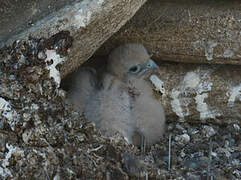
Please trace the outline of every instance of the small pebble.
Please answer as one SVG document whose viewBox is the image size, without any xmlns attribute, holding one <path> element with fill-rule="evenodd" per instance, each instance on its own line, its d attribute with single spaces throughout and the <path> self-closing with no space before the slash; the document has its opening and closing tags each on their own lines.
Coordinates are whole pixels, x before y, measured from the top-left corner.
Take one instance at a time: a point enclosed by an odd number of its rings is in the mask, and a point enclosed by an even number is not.
<svg viewBox="0 0 241 180">
<path fill-rule="evenodd" d="M 178 135 L 175 137 L 175 141 L 179 142 L 178 143 L 178 144 L 183 145 L 185 145 L 189 143 L 190 141 L 190 136 L 188 134 L 184 134 L 182 135 Z"/>
<path fill-rule="evenodd" d="M 47 56 L 43 51 L 39 51 L 41 52 L 38 52 L 38 59 L 44 60 L 48 57 Z"/>
<path fill-rule="evenodd" d="M 233 124 L 234 129 L 237 131 L 241 130 L 240 129 L 240 126 L 237 124 Z"/>
<path fill-rule="evenodd" d="M 202 131 L 207 138 L 208 136 L 208 138 L 215 135 L 216 133 L 216 132 L 213 127 L 209 126 L 204 126 Z"/>
</svg>

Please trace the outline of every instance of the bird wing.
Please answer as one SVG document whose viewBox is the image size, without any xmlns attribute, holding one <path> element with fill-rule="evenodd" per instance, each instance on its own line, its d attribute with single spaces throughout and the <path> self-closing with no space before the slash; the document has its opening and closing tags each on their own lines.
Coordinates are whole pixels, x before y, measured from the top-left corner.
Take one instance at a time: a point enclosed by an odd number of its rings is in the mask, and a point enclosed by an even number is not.
<svg viewBox="0 0 241 180">
<path fill-rule="evenodd" d="M 80 68 L 75 72 L 67 79 L 68 83 L 68 88 L 69 88 L 67 96 L 67 100 L 68 99 L 72 102 L 74 106 L 79 112 L 83 112 L 90 98 L 97 90 L 97 82 L 96 73 L 95 69 L 91 68 Z"/>
<path fill-rule="evenodd" d="M 103 78 L 102 86 L 103 86 L 101 90 L 94 96 L 92 98 L 85 111 L 85 114 L 88 120 L 93 121 L 101 131 L 104 135 L 111 136 L 117 131 L 119 132 L 130 142 L 134 126 L 131 120 L 131 98 L 128 93 L 126 85 L 112 75 L 106 73 Z"/>
<path fill-rule="evenodd" d="M 134 122 L 135 120 L 136 128 L 136 132 L 140 135 L 144 136 L 147 145 L 150 145 L 158 141 L 161 136 L 162 136 L 165 126 L 165 115 L 164 110 L 160 102 L 156 99 L 155 98 L 152 93 L 152 89 L 149 85 L 148 82 L 142 79 L 137 79 L 132 81 L 133 82 L 133 86 L 139 90 L 140 94 L 140 95 L 136 97 L 133 103 L 132 116 Z M 136 138 L 137 142 L 133 142 L 134 144 L 139 146 L 140 145 L 140 139 L 142 138 Z"/>
</svg>

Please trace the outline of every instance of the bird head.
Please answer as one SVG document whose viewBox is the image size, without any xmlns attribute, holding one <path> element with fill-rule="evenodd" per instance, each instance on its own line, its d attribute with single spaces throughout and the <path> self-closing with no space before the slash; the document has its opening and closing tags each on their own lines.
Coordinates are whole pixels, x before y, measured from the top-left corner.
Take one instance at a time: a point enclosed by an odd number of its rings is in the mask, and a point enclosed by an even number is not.
<svg viewBox="0 0 241 180">
<path fill-rule="evenodd" d="M 150 59 L 150 56 L 145 48 L 142 44 L 132 43 L 128 44 L 126 44 L 119 47 L 115 49 L 111 52 L 109 56 L 107 68 L 110 73 L 122 79 L 123 79 L 128 76 L 139 77 L 139 78 L 145 75 L 146 73 L 158 68 L 154 61 Z"/>
</svg>

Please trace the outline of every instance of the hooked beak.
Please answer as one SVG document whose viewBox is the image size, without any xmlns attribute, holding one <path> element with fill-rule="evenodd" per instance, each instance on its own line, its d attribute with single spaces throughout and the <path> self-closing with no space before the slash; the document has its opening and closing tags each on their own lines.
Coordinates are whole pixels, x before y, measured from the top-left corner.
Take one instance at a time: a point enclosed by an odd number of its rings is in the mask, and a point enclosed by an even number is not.
<svg viewBox="0 0 241 180">
<path fill-rule="evenodd" d="M 144 64 L 143 64 L 141 72 L 138 74 L 142 75 L 147 72 L 150 71 L 157 69 L 159 69 L 158 65 L 151 59 L 147 59 L 149 60 Z"/>
</svg>

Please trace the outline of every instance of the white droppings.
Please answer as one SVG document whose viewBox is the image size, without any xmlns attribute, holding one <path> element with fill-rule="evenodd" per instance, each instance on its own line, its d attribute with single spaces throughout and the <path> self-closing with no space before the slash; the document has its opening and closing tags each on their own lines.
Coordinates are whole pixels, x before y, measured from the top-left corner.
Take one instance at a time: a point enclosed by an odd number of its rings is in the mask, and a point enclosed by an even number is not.
<svg viewBox="0 0 241 180">
<path fill-rule="evenodd" d="M 12 130 L 16 129 L 15 128 L 17 117 L 17 113 L 12 107 L 9 102 L 8 102 L 4 99 L 0 97 L 0 113 L 3 117 L 7 118 L 9 124 Z"/>
<path fill-rule="evenodd" d="M 182 109 L 182 105 L 178 97 L 181 92 L 175 89 L 173 89 L 171 93 L 171 96 L 173 100 L 171 101 L 171 105 L 173 110 L 176 114 L 176 115 L 182 119 L 184 118 L 184 114 Z"/>
<path fill-rule="evenodd" d="M 201 93 L 209 91 L 211 91 L 211 90 L 213 83 L 211 82 L 205 81 L 201 81 L 203 82 L 200 82 L 197 88 L 197 93 L 201 94 Z"/>
<path fill-rule="evenodd" d="M 194 72 L 189 72 L 184 76 L 183 83 L 182 81 L 177 89 L 173 89 L 171 93 L 171 96 L 173 100 L 171 101 L 171 105 L 173 110 L 180 119 L 181 120 L 183 120 L 185 116 L 191 115 L 190 114 L 190 112 L 188 106 L 191 102 L 192 101 L 191 98 L 185 97 L 181 97 L 178 95 L 182 94 L 182 96 L 184 95 L 187 90 L 188 92 L 188 88 L 193 89 L 197 88 L 198 85 L 200 81 L 200 78 L 198 74 Z M 179 89 L 181 90 L 176 90 Z"/>
<path fill-rule="evenodd" d="M 12 173 L 11 172 L 7 167 L 8 167 L 10 163 L 9 164 L 9 160 L 12 156 L 12 155 L 16 156 L 20 156 L 23 157 L 24 155 L 24 151 L 17 147 L 15 147 L 7 143 L 6 142 L 6 147 L 8 150 L 8 151 L 5 155 L 4 159 L 2 159 L 0 170 L 0 173 L 2 177 L 13 177 Z"/>
<path fill-rule="evenodd" d="M 196 105 L 197 111 L 201 112 L 200 113 L 200 119 L 205 120 L 203 119 L 214 118 L 221 115 L 220 114 L 218 110 L 214 108 L 210 108 L 206 102 L 205 101 L 206 98 L 208 98 L 208 92 L 211 91 L 213 83 L 206 80 L 209 75 L 209 73 L 205 72 L 200 72 L 200 69 L 195 70 L 200 73 L 196 73 L 195 71 L 189 72 L 185 75 L 182 82 L 180 82 L 179 86 L 172 90 L 171 95 L 172 99 L 171 104 L 173 110 L 177 115 L 181 119 L 182 119 L 186 116 L 190 115 L 188 105 L 192 102 L 192 98 L 187 97 L 189 93 L 194 94 L 192 93 L 196 93 L 196 97 L 194 99 L 197 106 Z"/>
<path fill-rule="evenodd" d="M 57 85 L 58 88 L 60 85 L 61 80 L 59 71 L 56 68 L 56 66 L 60 63 L 64 62 L 66 58 L 65 57 L 61 58 L 60 55 L 57 54 L 55 50 L 47 50 L 46 53 L 47 57 L 45 61 L 48 62 L 53 61 L 53 63 L 47 66 L 47 68 L 49 71 L 50 78 L 51 76 L 55 81 Z"/>
<path fill-rule="evenodd" d="M 206 41 L 202 40 L 198 40 L 192 43 L 192 44 L 195 49 L 198 50 L 201 48 L 204 48 L 205 52 L 205 55 L 207 60 L 211 60 L 213 59 L 213 55 L 214 49 L 217 45 L 217 42 L 213 40 Z"/>
<path fill-rule="evenodd" d="M 211 110 L 207 103 L 205 101 L 206 98 L 208 98 L 208 93 L 206 92 L 211 91 L 211 90 L 213 83 L 211 82 L 206 81 L 203 81 L 198 85 L 197 90 L 197 94 L 195 98 L 195 99 L 197 106 L 197 111 L 201 112 L 200 113 L 200 119 L 203 120 L 211 118 L 213 119 L 221 115 L 218 110 L 213 109 Z"/>
<path fill-rule="evenodd" d="M 223 56 L 226 58 L 229 58 L 233 56 L 234 54 L 234 52 L 232 50 L 228 49 L 227 48 L 224 52 Z"/>
<path fill-rule="evenodd" d="M 185 89 L 187 88 L 191 88 L 195 89 L 198 85 L 200 81 L 200 78 L 198 74 L 194 72 L 189 72 L 185 75 L 184 79 L 184 83 Z"/>
<path fill-rule="evenodd" d="M 165 91 L 166 93 L 164 86 L 164 82 L 163 81 L 159 79 L 159 77 L 155 75 L 151 75 L 150 78 L 150 80 L 155 87 L 155 90 L 162 93 L 163 97 L 164 96 L 166 95 Z"/>
<path fill-rule="evenodd" d="M 214 118 L 217 116 L 211 111 L 210 111 L 208 106 L 206 102 L 205 103 L 205 99 L 208 97 L 208 93 L 204 93 L 202 94 L 197 94 L 195 98 L 195 100 L 197 104 L 197 111 L 201 112 L 200 113 L 200 119 L 203 120 L 210 118 Z"/>
<path fill-rule="evenodd" d="M 233 107 L 236 100 L 239 101 L 241 101 L 241 84 L 237 85 L 239 86 L 235 86 L 231 88 L 229 92 L 228 92 L 225 94 L 229 97 L 228 101 L 228 104 L 226 104 L 230 107 Z"/>
<path fill-rule="evenodd" d="M 207 60 L 212 60 L 213 58 L 213 53 L 214 49 L 217 45 L 217 42 L 213 41 L 207 41 L 209 42 L 205 43 L 204 47 L 205 51 L 205 55 Z"/>
<path fill-rule="evenodd" d="M 171 93 L 171 96 L 173 100 L 171 101 L 171 105 L 173 110 L 180 119 L 180 120 L 184 120 L 184 117 L 190 115 L 190 112 L 188 106 L 191 103 L 192 99 L 188 97 L 182 97 L 187 95 L 184 93 L 191 89 L 195 89 L 198 87 L 200 80 L 200 78 L 198 74 L 194 72 L 188 72 L 184 77 L 183 82 L 180 83 L 179 87 L 176 88 L 178 89 L 173 89 Z"/>
<path fill-rule="evenodd" d="M 90 23 L 92 14 L 98 9 L 100 9 L 102 4 L 103 4 L 104 0 L 91 1 L 89 0 L 83 0 L 80 5 L 77 6 L 81 7 L 74 15 L 72 19 L 71 18 L 72 23 L 75 27 L 79 29 L 81 27 L 85 27 Z"/>
<path fill-rule="evenodd" d="M 74 18 L 73 23 L 77 28 L 84 27 L 85 27 L 89 24 L 92 13 L 93 12 L 88 11 L 88 9 L 80 9 L 77 14 L 72 18 Z"/>
<path fill-rule="evenodd" d="M 8 102 L 4 99 L 0 97 L 0 109 L 2 113 L 2 115 L 8 119 L 12 119 L 13 118 L 11 105 L 8 103 L 10 102 Z"/>
</svg>

